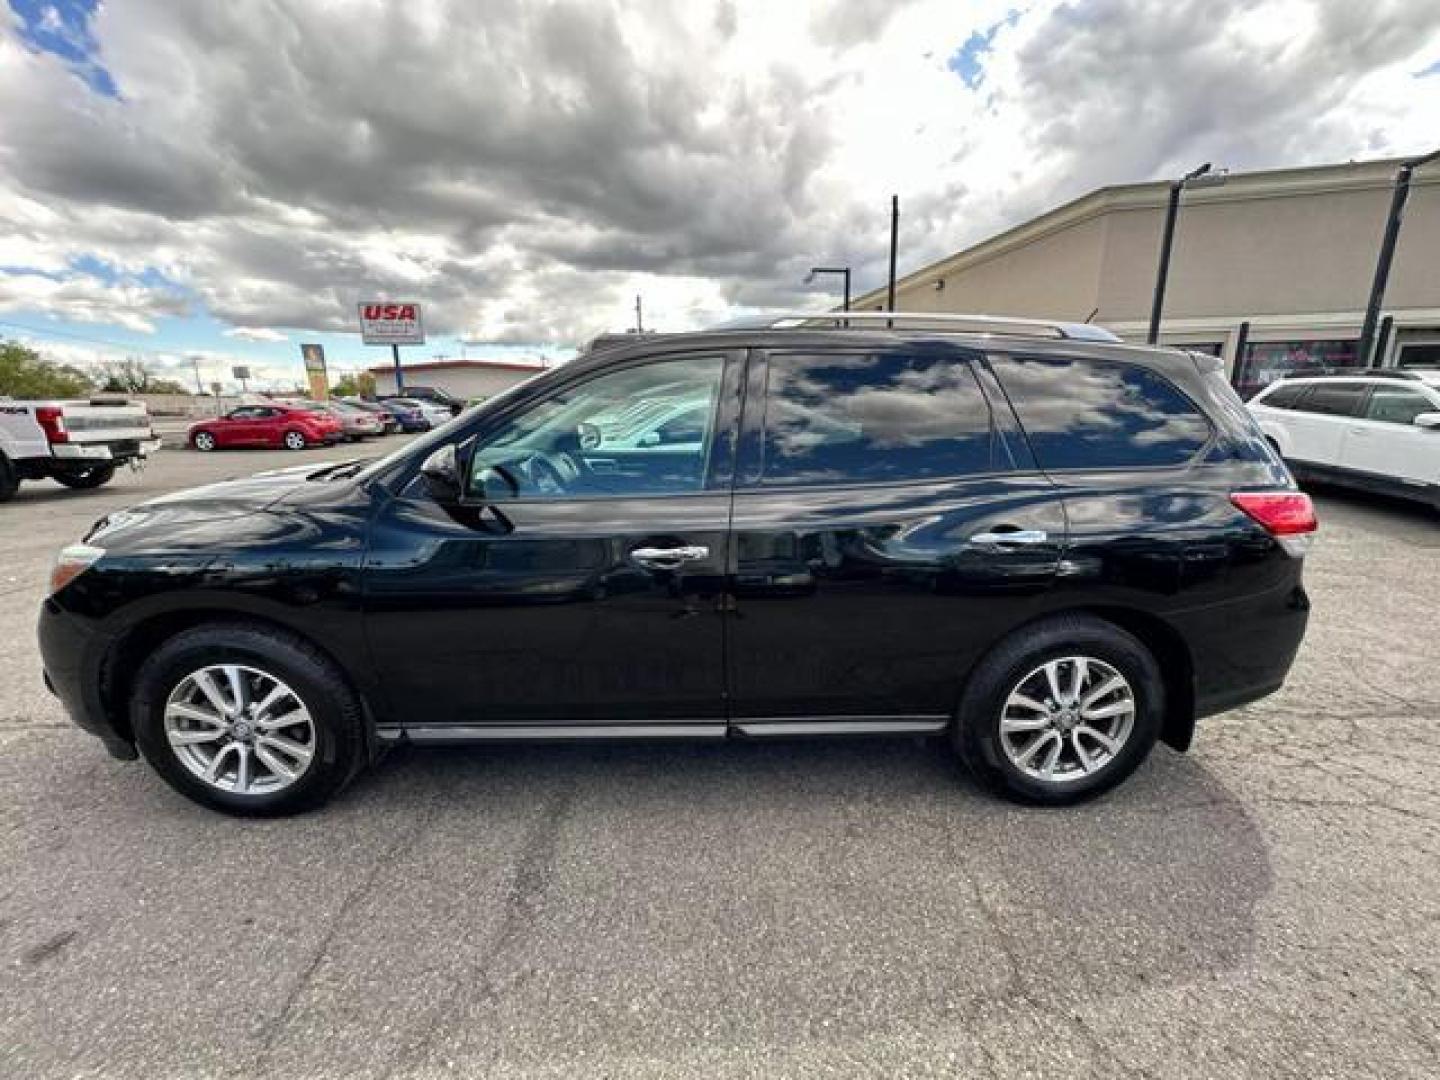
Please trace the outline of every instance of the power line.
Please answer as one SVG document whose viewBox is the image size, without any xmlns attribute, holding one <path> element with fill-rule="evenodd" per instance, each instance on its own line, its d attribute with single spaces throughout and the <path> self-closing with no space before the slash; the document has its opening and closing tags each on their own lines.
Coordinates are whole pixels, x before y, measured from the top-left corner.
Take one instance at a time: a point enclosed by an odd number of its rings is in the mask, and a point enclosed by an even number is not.
<svg viewBox="0 0 1440 1080">
<path fill-rule="evenodd" d="M 99 344 L 141 353 L 156 351 L 131 343 L 124 343 L 112 340 L 92 337 L 49 328 L 41 328 L 0 320 L 0 326 L 22 331 L 44 337 L 59 337 L 72 339 L 91 344 Z"/>
</svg>

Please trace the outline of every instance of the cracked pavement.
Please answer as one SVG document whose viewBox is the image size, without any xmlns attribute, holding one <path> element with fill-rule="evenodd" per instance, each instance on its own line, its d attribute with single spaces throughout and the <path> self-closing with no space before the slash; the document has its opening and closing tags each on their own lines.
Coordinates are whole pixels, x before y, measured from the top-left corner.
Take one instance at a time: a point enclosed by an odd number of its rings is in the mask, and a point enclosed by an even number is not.
<svg viewBox="0 0 1440 1080">
<path fill-rule="evenodd" d="M 162 453 L 149 472 L 88 494 L 32 483 L 0 515 L 0 1076 L 38 1077 L 520 1077 L 1097 1076 L 1434 1077 L 1440 1071 L 1440 789 L 1427 763 L 1440 746 L 1438 516 L 1395 503 L 1324 492 L 1318 499 L 1324 533 L 1306 568 L 1315 608 L 1305 648 L 1282 694 L 1204 723 L 1189 755 L 1162 748 L 1124 788 L 1104 800 L 1067 812 L 1020 809 L 983 796 L 936 745 L 913 741 L 661 746 L 558 746 L 397 752 L 320 814 L 269 823 L 231 821 L 187 804 L 140 765 L 116 762 L 69 724 L 40 684 L 32 624 L 52 553 L 103 512 L 164 490 L 298 460 L 299 455 Z"/>
</svg>

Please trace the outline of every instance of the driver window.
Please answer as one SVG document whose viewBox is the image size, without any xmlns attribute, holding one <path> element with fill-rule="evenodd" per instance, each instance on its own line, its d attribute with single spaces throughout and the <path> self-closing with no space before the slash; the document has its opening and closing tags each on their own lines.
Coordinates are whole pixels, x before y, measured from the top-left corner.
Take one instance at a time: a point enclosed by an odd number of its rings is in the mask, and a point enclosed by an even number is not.
<svg viewBox="0 0 1440 1080">
<path fill-rule="evenodd" d="M 469 482 L 471 494 L 492 499 L 549 499 L 575 497 L 634 497 L 694 493 L 703 489 L 709 462 L 715 414 L 724 362 L 720 355 L 666 360 L 598 375 L 547 400 L 513 419 L 478 446 L 472 458 Z"/>
</svg>

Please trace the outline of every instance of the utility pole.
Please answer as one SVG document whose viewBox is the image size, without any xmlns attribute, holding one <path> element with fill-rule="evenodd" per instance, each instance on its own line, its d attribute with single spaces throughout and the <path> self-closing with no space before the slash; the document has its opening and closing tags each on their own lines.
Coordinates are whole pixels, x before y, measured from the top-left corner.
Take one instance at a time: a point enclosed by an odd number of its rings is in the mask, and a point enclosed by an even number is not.
<svg viewBox="0 0 1440 1080">
<path fill-rule="evenodd" d="M 198 357 L 192 355 L 191 361 L 197 388 L 197 395 L 204 396 L 204 388 L 200 373 L 199 366 Z"/>
<path fill-rule="evenodd" d="M 1376 330 L 1396 246 L 1413 170 L 1440 158 L 1440 149 L 1427 155 L 1402 162 L 1396 176 L 1391 202 L 1359 343 L 1358 362 L 1361 367 L 1375 366 L 1380 358 L 1375 347 Z"/>
<path fill-rule="evenodd" d="M 635 300 L 635 306 L 636 324 L 635 331 L 638 333 L 644 333 L 642 311 L 642 299 L 641 295 L 637 294 Z"/>
<path fill-rule="evenodd" d="M 887 310 L 893 312 L 895 308 L 896 274 L 899 211 L 898 206 L 898 195 L 892 195 L 892 206 L 890 236 L 889 265 L 887 296 Z M 893 327 L 893 320 L 887 320 L 887 328 Z"/>
</svg>

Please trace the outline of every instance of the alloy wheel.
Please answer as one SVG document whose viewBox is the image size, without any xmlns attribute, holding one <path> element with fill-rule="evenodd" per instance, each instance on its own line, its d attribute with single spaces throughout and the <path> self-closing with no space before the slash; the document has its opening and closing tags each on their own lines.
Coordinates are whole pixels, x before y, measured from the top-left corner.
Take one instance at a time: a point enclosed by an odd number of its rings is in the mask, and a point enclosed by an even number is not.
<svg viewBox="0 0 1440 1080">
<path fill-rule="evenodd" d="M 191 773 L 210 786 L 232 794 L 263 795 L 283 790 L 298 781 L 312 764 L 316 750 L 316 730 L 311 714 L 299 696 L 277 676 L 250 666 L 219 663 L 201 668 L 184 677 L 170 694 L 164 709 L 164 730 L 173 754 Z"/>
<path fill-rule="evenodd" d="M 304 448 L 305 444 L 305 439 L 303 435 L 298 432 L 291 432 L 286 434 L 284 438 L 285 445 L 292 450 L 299 450 Z"/>
<path fill-rule="evenodd" d="M 197 449 L 204 451 L 208 451 L 213 449 L 215 445 L 215 441 L 213 436 L 207 433 L 202 432 L 195 436 L 194 443 Z"/>
<path fill-rule="evenodd" d="M 1084 779 L 1102 770 L 1119 755 L 1134 729 L 1136 702 L 1134 691 L 1124 676 L 1113 666 L 1094 657 L 1072 656 L 1049 660 L 1020 679 L 1007 697 L 1000 718 L 1000 743 L 1010 763 L 1028 777 L 1048 783 L 1064 784 Z"/>
</svg>

